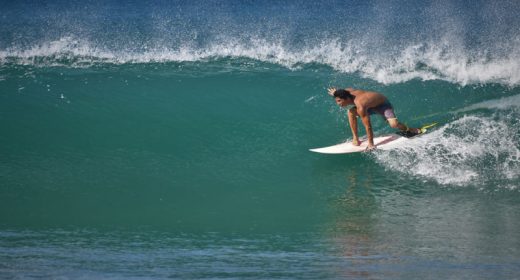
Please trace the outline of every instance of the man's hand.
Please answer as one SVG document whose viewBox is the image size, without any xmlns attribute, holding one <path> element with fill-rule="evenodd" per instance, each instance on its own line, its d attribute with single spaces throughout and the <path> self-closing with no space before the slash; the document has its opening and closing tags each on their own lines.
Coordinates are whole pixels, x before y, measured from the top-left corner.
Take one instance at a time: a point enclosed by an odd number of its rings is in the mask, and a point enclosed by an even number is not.
<svg viewBox="0 0 520 280">
<path fill-rule="evenodd" d="M 328 94 L 331 96 L 334 96 L 334 92 L 336 91 L 336 88 L 332 87 L 327 89 L 328 90 Z"/>
</svg>

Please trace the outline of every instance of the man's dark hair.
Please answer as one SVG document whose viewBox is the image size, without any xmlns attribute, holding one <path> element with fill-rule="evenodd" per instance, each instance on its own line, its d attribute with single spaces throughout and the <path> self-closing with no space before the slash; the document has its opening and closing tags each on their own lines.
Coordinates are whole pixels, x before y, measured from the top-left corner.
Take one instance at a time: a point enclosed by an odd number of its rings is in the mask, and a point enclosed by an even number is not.
<svg viewBox="0 0 520 280">
<path fill-rule="evenodd" d="M 342 99 L 347 99 L 349 98 L 353 100 L 354 98 L 354 96 L 348 91 L 344 89 L 337 89 L 333 94 L 334 97 L 338 97 Z"/>
</svg>

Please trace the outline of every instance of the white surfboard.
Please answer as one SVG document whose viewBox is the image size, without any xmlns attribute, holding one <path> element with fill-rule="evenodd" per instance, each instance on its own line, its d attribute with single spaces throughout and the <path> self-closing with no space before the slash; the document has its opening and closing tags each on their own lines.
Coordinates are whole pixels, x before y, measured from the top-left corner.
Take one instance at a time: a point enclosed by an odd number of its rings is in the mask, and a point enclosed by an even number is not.
<svg viewBox="0 0 520 280">
<path fill-rule="evenodd" d="M 421 134 L 409 137 L 402 136 L 397 134 L 390 134 L 374 138 L 374 144 L 376 147 L 376 149 L 383 150 L 389 150 L 395 147 L 410 141 L 415 138 L 424 135 L 431 128 L 437 125 L 439 123 L 435 122 L 430 124 L 424 125 L 418 129 L 421 129 Z M 356 146 L 352 145 L 351 139 L 346 142 L 331 146 L 320 148 L 309 149 L 310 151 L 319 153 L 328 154 L 345 154 L 349 153 L 362 152 L 366 151 L 367 146 L 368 142 L 366 138 L 360 139 L 360 145 Z"/>
<path fill-rule="evenodd" d="M 363 152 L 367 149 L 368 141 L 365 139 L 361 139 L 361 144 L 358 146 L 353 146 L 351 140 L 346 142 L 331 146 L 320 148 L 309 149 L 310 151 L 319 153 L 328 154 L 343 154 L 359 152 Z M 374 144 L 377 149 L 384 150 L 388 150 L 395 146 L 410 140 L 412 139 L 404 137 L 396 134 L 387 135 L 374 138 Z"/>
</svg>

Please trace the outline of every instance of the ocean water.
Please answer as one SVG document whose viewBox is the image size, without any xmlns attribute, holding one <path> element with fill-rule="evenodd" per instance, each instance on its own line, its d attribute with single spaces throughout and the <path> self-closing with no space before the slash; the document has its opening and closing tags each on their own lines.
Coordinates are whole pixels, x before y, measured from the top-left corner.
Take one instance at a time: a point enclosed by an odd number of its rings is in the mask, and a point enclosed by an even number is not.
<svg viewBox="0 0 520 280">
<path fill-rule="evenodd" d="M 520 17 L 518 1 L 229 1 L 52 1 L 3 1 L 0 16 L 0 278 L 7 279 L 417 279 L 520 279 Z M 390 151 L 344 155 L 313 154 L 307 150 L 352 139 L 345 112 L 326 93 L 327 86 L 358 88 L 381 92 L 390 99 L 400 120 L 413 127 L 437 121 L 437 128 L 409 144 Z M 372 118 L 375 135 L 394 132 L 377 116 Z"/>
</svg>

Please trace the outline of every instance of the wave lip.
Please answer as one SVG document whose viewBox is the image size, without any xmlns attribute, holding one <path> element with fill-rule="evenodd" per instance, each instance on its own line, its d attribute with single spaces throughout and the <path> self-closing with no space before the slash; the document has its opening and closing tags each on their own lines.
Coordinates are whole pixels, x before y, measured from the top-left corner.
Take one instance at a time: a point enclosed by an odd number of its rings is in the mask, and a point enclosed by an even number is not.
<svg viewBox="0 0 520 280">
<path fill-rule="evenodd" d="M 0 51 L 0 63 L 5 64 L 9 63 L 40 66 L 86 67 L 101 63 L 121 64 L 132 63 L 199 62 L 222 58 L 246 58 L 279 65 L 292 69 L 298 69 L 313 64 L 326 65 L 341 73 L 354 73 L 384 84 L 400 83 L 415 79 L 426 80 L 444 80 L 462 85 L 473 84 L 498 83 L 510 86 L 520 85 L 520 50 L 512 53 L 492 56 L 486 52 L 478 54 L 443 43 L 437 45 L 422 43 L 408 46 L 393 52 L 367 50 L 364 46 L 351 42 L 343 43 L 338 40 L 329 40 L 313 45 L 307 45 L 295 47 L 281 41 L 275 41 L 258 38 L 253 38 L 248 40 L 222 39 L 202 47 L 197 47 L 187 44 L 179 47 L 151 46 L 113 50 L 71 37 L 64 37 L 58 40 L 42 43 L 28 48 L 12 47 Z"/>
</svg>

